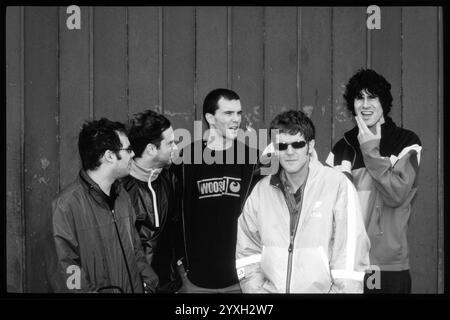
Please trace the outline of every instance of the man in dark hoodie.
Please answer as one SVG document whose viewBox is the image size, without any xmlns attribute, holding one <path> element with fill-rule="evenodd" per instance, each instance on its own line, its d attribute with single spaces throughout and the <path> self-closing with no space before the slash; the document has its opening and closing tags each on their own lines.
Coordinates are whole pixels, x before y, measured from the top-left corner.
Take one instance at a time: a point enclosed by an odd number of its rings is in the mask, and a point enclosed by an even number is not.
<svg viewBox="0 0 450 320">
<path fill-rule="evenodd" d="M 388 115 L 392 105 L 391 85 L 384 77 L 369 69 L 358 71 L 348 82 L 344 96 L 348 108 L 355 118 L 356 126 L 351 130 L 345 133 L 343 138 L 336 143 L 326 161 L 327 164 L 345 173 L 353 182 L 359 194 L 366 229 L 371 242 L 370 259 L 373 271 L 366 273 L 364 293 L 410 293 L 411 285 L 410 268 L 408 254 L 407 232 L 412 202 L 417 191 L 417 177 L 420 163 L 421 143 L 417 135 L 411 131 L 398 127 Z"/>
<path fill-rule="evenodd" d="M 158 293 L 173 293 L 180 287 L 182 282 L 177 270 L 176 263 L 175 247 L 177 234 L 176 226 L 179 218 L 179 190 L 177 191 L 177 184 L 175 176 L 168 170 L 177 147 L 174 140 L 174 133 L 169 120 L 162 115 L 150 110 L 135 115 L 128 133 L 131 144 L 136 155 L 131 161 L 131 168 L 130 175 L 123 179 L 124 186 L 132 200 L 136 215 L 136 227 L 139 233 L 147 261 L 151 264 L 159 278 Z"/>
</svg>

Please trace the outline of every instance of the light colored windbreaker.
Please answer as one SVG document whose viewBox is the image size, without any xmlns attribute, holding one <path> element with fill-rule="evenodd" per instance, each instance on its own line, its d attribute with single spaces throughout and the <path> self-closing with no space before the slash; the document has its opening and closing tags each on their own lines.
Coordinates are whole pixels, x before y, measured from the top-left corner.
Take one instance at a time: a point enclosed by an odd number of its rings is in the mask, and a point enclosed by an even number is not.
<svg viewBox="0 0 450 320">
<path fill-rule="evenodd" d="M 362 220 L 359 201 L 355 188 L 343 174 L 327 167 L 315 160 L 309 163 L 310 172 L 305 185 L 299 222 L 294 235 L 290 237 L 290 215 L 284 195 L 280 187 L 281 182 L 278 175 L 268 176 L 258 182 L 246 202 L 238 223 L 236 267 L 243 293 L 362 293 L 364 273 L 369 266 L 369 252 L 370 244 Z"/>
</svg>

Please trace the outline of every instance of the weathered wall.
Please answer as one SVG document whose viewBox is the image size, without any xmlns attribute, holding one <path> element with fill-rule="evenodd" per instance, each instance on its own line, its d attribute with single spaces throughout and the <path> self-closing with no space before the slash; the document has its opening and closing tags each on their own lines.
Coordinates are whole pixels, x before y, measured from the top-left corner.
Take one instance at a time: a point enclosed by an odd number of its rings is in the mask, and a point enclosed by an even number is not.
<svg viewBox="0 0 450 320">
<path fill-rule="evenodd" d="M 216 87 L 230 87 L 240 94 L 244 112 L 245 123 L 257 129 L 266 127 L 274 115 L 288 108 L 304 110 L 311 116 L 317 128 L 317 149 L 320 160 L 324 161 L 331 147 L 353 124 L 343 103 L 343 87 L 353 73 L 361 67 L 371 67 L 383 74 L 393 85 L 394 106 L 391 114 L 395 122 L 417 132 L 423 143 L 419 193 L 416 200 L 410 226 L 411 262 L 414 292 L 435 293 L 442 289 L 443 280 L 442 135 L 442 13 L 438 7 L 381 7 L 381 30 L 367 30 L 366 25 L 366 7 L 81 7 L 81 30 L 68 30 L 66 7 L 8 7 L 7 12 L 7 219 L 8 291 L 41 292 L 50 290 L 45 262 L 45 244 L 48 239 L 52 198 L 76 176 L 80 164 L 76 147 L 78 131 L 84 120 L 105 116 L 115 120 L 125 121 L 134 113 L 149 108 L 162 112 L 169 117 L 175 128 L 185 128 L 193 132 L 193 120 L 202 118 L 202 101 L 207 92 Z"/>
</svg>

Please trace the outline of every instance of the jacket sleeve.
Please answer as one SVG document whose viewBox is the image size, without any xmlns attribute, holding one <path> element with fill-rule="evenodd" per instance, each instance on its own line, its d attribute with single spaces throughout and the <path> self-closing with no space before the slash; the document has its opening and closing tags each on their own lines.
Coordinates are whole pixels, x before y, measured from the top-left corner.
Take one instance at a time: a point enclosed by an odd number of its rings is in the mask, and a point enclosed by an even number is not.
<svg viewBox="0 0 450 320">
<path fill-rule="evenodd" d="M 185 261 L 186 252 L 185 251 L 184 240 L 183 217 L 184 214 L 183 209 L 183 177 L 182 170 L 183 164 L 177 164 L 179 165 L 172 164 L 170 168 L 170 172 L 172 172 L 174 176 L 174 184 L 175 202 L 174 207 L 175 213 L 173 226 L 174 234 L 174 238 L 175 260 L 181 263 Z"/>
<path fill-rule="evenodd" d="M 57 269 L 63 283 L 61 285 L 61 291 L 66 292 L 82 293 L 91 292 L 95 292 L 98 288 L 95 287 L 82 267 L 79 253 L 77 236 L 73 219 L 73 214 L 70 208 L 60 205 L 56 199 L 52 205 L 52 209 L 53 213 L 52 218 L 53 236 L 58 264 Z"/>
<path fill-rule="evenodd" d="M 133 212 L 130 216 L 131 229 L 133 244 L 134 252 L 138 269 L 141 275 L 144 284 L 145 292 L 150 293 L 155 293 L 159 281 L 158 277 L 156 273 L 151 266 L 146 257 L 144 253 L 139 234 L 135 227 L 135 213 Z"/>
<path fill-rule="evenodd" d="M 257 207 L 258 201 L 255 190 L 253 191 L 245 203 L 243 211 L 238 220 L 237 244 L 236 251 L 236 267 L 241 289 L 243 293 L 265 293 L 269 292 L 263 285 L 267 282 L 261 269 L 260 263 L 262 250 L 262 246 L 257 224 Z"/>
<path fill-rule="evenodd" d="M 363 224 L 359 200 L 356 190 L 350 181 L 342 176 L 333 212 L 334 222 L 333 234 L 330 246 L 332 251 L 330 265 L 332 279 L 333 283 L 331 289 L 331 293 L 363 293 L 363 282 L 365 270 L 369 268 L 369 255 L 370 243 Z"/>
<path fill-rule="evenodd" d="M 420 157 L 421 147 L 417 144 L 404 148 L 398 157 L 393 157 L 389 158 L 381 156 L 379 150 L 379 140 L 372 140 L 361 144 L 361 150 L 366 167 L 369 173 L 374 180 L 375 186 L 382 196 L 384 201 L 388 206 L 395 207 L 401 206 L 408 198 L 415 184 L 416 176 L 417 176 Z"/>
</svg>

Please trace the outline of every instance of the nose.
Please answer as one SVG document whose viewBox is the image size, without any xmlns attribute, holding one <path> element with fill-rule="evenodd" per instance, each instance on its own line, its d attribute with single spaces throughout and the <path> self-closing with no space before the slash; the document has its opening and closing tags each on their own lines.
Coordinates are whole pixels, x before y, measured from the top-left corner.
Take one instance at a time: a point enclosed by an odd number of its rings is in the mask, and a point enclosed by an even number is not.
<svg viewBox="0 0 450 320">
<path fill-rule="evenodd" d="M 130 156 L 132 159 L 135 155 L 134 151 L 132 150 L 130 154 Z"/>
<path fill-rule="evenodd" d="M 292 145 L 288 145 L 287 152 L 287 154 L 293 154 L 294 152 Z"/>
<path fill-rule="evenodd" d="M 365 107 L 363 108 L 367 107 L 368 103 L 368 101 L 367 97 L 364 97 L 363 107 Z"/>
</svg>

